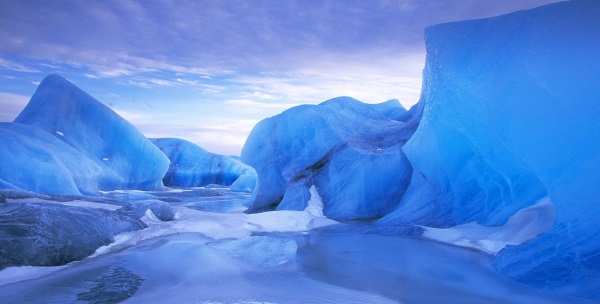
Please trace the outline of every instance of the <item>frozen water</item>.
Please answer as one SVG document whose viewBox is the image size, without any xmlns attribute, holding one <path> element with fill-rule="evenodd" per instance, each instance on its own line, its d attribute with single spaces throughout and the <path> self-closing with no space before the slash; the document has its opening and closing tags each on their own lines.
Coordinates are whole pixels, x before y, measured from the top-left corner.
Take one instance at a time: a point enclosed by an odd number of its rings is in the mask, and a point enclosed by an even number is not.
<svg viewBox="0 0 600 304">
<path fill-rule="evenodd" d="M 199 153 L 183 141 L 168 139 L 164 149 L 174 163 L 170 170 L 175 182 L 183 184 L 209 173 L 209 184 L 229 184 L 231 189 L 249 191 L 232 195 L 226 188 L 163 189 L 162 180 L 169 160 L 127 122 L 59 76 L 45 78 L 28 106 L 13 124 L 0 124 L 0 268 L 14 265 L 57 265 L 92 256 L 59 269 L 10 268 L 0 271 L 0 298 L 7 302 L 588 303 L 571 295 L 600 299 L 600 110 L 597 71 L 600 70 L 600 6 L 596 0 L 568 1 L 490 19 L 451 23 L 427 29 L 428 54 L 421 102 L 408 111 L 393 100 L 379 105 L 365 105 L 349 97 L 332 99 L 317 106 L 300 106 L 258 123 L 244 146 L 241 159 L 256 167 L 258 178 L 231 159 L 211 160 L 208 170 L 184 158 L 207 160 L 213 156 Z M 109 191 L 94 199 L 80 195 L 121 188 L 163 189 L 159 192 Z M 370 219 L 385 216 L 372 225 L 365 221 L 342 224 L 332 219 Z M 267 212 L 243 214 L 245 200 L 250 199 L 250 210 Z M 32 190 L 50 195 L 26 199 Z M 508 279 L 494 269 L 529 286 Z"/>
<path fill-rule="evenodd" d="M 114 303 L 120 301 L 124 303 L 524 303 L 590 303 L 586 300 L 572 298 L 539 290 L 507 280 L 492 269 L 490 256 L 479 252 L 418 239 L 367 233 L 354 229 L 356 225 L 331 225 L 320 229 L 301 232 L 258 232 L 256 225 L 261 222 L 258 218 L 236 211 L 225 213 L 202 212 L 181 206 L 175 208 L 177 215 L 173 221 L 163 222 L 151 216 L 144 217 L 147 229 L 120 234 L 115 238 L 120 245 L 105 246 L 92 257 L 57 268 L 8 268 L 0 272 L 0 296 L 5 303 L 69 303 L 79 301 Z M 212 197 L 203 192 L 190 191 L 169 191 L 171 195 L 196 193 L 198 202 Z M 313 194 L 311 206 L 318 206 L 318 191 L 312 186 Z M 290 211 L 273 211 L 266 214 L 285 213 Z M 297 217 L 305 211 L 294 211 Z M 235 197 L 239 194 L 228 192 Z"/>
<path fill-rule="evenodd" d="M 411 184 L 397 210 L 384 219 L 381 223 L 417 223 L 428 226 L 445 227 L 475 222 L 488 226 L 504 225 L 511 215 L 547 196 L 555 207 L 555 222 L 547 232 L 521 246 L 509 246 L 499 253 L 493 264 L 496 268 L 510 277 L 534 286 L 569 289 L 574 293 L 598 298 L 600 282 L 600 209 L 599 198 L 600 164 L 600 96 L 598 72 L 600 68 L 600 6 L 597 1 L 580 0 L 562 2 L 493 18 L 437 25 L 426 29 L 427 56 L 422 97 L 424 113 L 418 129 L 403 149 L 414 169 Z"/>
<path fill-rule="evenodd" d="M 141 218 L 146 215 L 147 209 L 158 219 L 162 221 L 168 221 L 173 220 L 175 216 L 171 207 L 169 203 L 156 199 L 150 199 L 146 200 L 131 202 L 126 206 L 121 209 L 121 212 L 131 212 L 132 215 L 138 218 Z"/>
<path fill-rule="evenodd" d="M 279 210 L 304 210 L 309 197 L 309 187 L 315 184 L 323 201 L 325 215 L 334 219 L 371 218 L 384 215 L 397 205 L 411 176 L 412 169 L 401 149 L 416 127 L 416 121 L 411 118 L 408 122 L 393 120 L 388 117 L 405 116 L 405 111 L 398 102 L 388 102 L 383 105 L 368 105 L 347 97 L 342 97 L 327 101 L 319 105 L 305 105 L 292 108 L 278 115 L 259 122 L 253 129 L 242 150 L 241 160 L 255 168 L 258 174 L 257 188 L 250 211 Z"/>
<path fill-rule="evenodd" d="M 169 162 L 166 156 L 140 133 L 135 127 L 98 101 L 74 85 L 58 75 L 49 75 L 41 83 L 28 104 L 15 120 L 15 123 L 30 125 L 46 131 L 52 136 L 70 146 L 89 159 L 81 162 L 81 170 L 85 170 L 87 180 L 75 184 L 84 184 L 82 191 L 89 194 L 95 188 L 101 190 L 126 189 L 154 189 L 162 187 L 162 179 L 168 167 Z M 25 146 L 26 151 L 12 151 L 13 157 L 19 157 L 18 154 L 35 155 L 39 158 L 45 155 L 36 155 L 37 139 L 39 131 L 26 131 L 22 129 L 19 140 L 30 143 L 31 147 Z M 58 163 L 69 162 L 62 151 L 64 146 L 54 145 L 46 145 L 44 150 L 46 157 Z M 24 189 L 36 191 L 36 183 L 44 183 L 43 179 L 33 174 Z M 30 170 L 28 166 L 19 163 L 11 171 Z M 60 185 L 58 188 L 46 190 L 50 193 L 63 193 Z M 80 175 L 74 175 L 71 179 L 81 179 Z M 44 174 L 50 174 L 51 170 L 44 170 Z M 66 173 L 64 169 L 58 166 L 62 173 Z M 88 165 L 92 161 L 96 166 Z M 12 184 L 12 179 L 6 181 Z M 62 178 L 69 178 L 72 174 Z"/>
<path fill-rule="evenodd" d="M 230 186 L 231 190 L 246 192 L 253 192 L 256 181 L 256 173 L 254 169 L 231 157 L 211 153 L 192 143 L 185 140 L 174 138 L 158 138 L 156 139 L 150 139 L 171 161 L 169 168 L 163 180 L 166 186 L 185 187 L 192 187 L 205 186 L 212 184 Z"/>
</svg>

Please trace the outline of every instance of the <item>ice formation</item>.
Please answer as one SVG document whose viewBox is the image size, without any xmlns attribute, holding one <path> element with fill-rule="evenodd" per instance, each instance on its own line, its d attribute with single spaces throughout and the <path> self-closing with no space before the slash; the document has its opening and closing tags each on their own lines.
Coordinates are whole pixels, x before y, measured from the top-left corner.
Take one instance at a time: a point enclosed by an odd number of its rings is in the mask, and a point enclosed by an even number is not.
<svg viewBox="0 0 600 304">
<path fill-rule="evenodd" d="M 448 227 L 475 221 L 488 226 L 502 225 L 516 212 L 548 196 L 557 211 L 554 223 L 547 232 L 521 246 L 510 246 L 499 253 L 494 262 L 495 268 L 510 277 L 534 286 L 556 288 L 577 283 L 581 288 L 576 293 L 599 296 L 597 288 L 600 278 L 600 205 L 597 201 L 600 194 L 597 184 L 600 179 L 600 89 L 600 55 L 600 5 L 594 0 L 581 0 L 558 3 L 493 18 L 437 25 L 426 29 L 427 56 L 422 97 L 424 113 L 418 129 L 403 149 L 413 168 L 412 181 L 398 208 L 384 219 L 383 223 L 410 224 L 414 223 L 437 227 Z"/>
<path fill-rule="evenodd" d="M 295 107 L 258 123 L 251 132 L 242 150 L 241 160 L 256 169 L 258 176 L 257 188 L 250 211 L 260 211 L 272 209 L 283 210 L 304 210 L 309 197 L 309 186 L 316 185 L 324 203 L 324 214 L 332 219 L 372 218 L 384 215 L 396 206 L 402 196 L 412 172 L 410 165 L 401 149 L 406 140 L 413 134 L 418 116 L 404 110 L 396 100 L 382 105 L 368 105 L 346 96 L 327 101 L 319 105 L 306 105 Z M 401 117 L 406 121 L 394 120 L 384 116 Z"/>
<path fill-rule="evenodd" d="M 14 121 L 14 123 L 32 126 L 45 131 L 81 154 L 76 160 L 86 157 L 89 161 L 82 161 L 78 172 L 62 178 L 71 179 L 80 192 L 90 193 L 97 189 L 101 190 L 124 189 L 153 189 L 162 187 L 162 179 L 168 167 L 169 162 L 165 155 L 142 135 L 135 127 L 98 101 L 74 85 L 58 75 L 49 75 L 42 82 L 26 107 Z M 46 158 L 56 165 L 55 170 L 63 173 L 74 170 L 68 165 L 64 168 L 61 164 L 76 161 L 64 159 L 64 145 L 57 144 L 55 139 L 41 148 Z M 16 177 L 17 187 L 23 187 L 27 190 L 37 191 L 39 183 L 49 183 L 43 180 L 33 179 L 40 174 L 33 174 L 27 183 L 20 183 L 21 177 Z M 22 140 L 26 143 L 34 143 L 36 137 L 42 136 L 38 130 L 27 131 L 20 127 Z M 38 170 L 20 162 L 18 166 L 1 168 L 8 171 Z M 31 145 L 24 151 L 12 151 L 13 157 L 19 158 L 18 154 L 28 153 L 36 155 L 36 146 Z M 49 192 L 63 192 L 60 184 L 57 188 L 43 188 Z M 8 178 L 6 182 L 11 183 L 15 180 Z M 52 174 L 48 164 L 47 174 Z M 74 156 L 72 151 L 67 152 Z M 32 135 L 27 133 L 37 133 Z"/>
<path fill-rule="evenodd" d="M 170 159 L 171 163 L 163 181 L 166 186 L 190 187 L 205 186 L 211 184 L 230 186 L 231 189 L 237 191 L 252 192 L 256 182 L 256 171 L 251 167 L 232 157 L 211 153 L 192 143 L 183 139 L 171 138 L 158 138 L 149 140 L 155 145 Z"/>
<path fill-rule="evenodd" d="M 492 18 L 436 25 L 426 30 L 427 59 L 420 102 L 409 112 L 393 111 L 393 102 L 372 106 L 363 105 L 349 98 L 334 99 L 317 106 L 300 106 L 260 122 L 251 133 L 242 152 L 242 160 L 257 169 L 259 186 L 251 211 L 270 209 L 302 209 L 310 184 L 317 185 L 325 206 L 325 214 L 336 219 L 383 217 L 378 223 L 382 225 L 421 225 L 429 228 L 429 234 L 439 228 L 455 227 L 453 231 L 474 242 L 503 241 L 484 250 L 495 252 L 503 248 L 494 259 L 494 267 L 507 276 L 537 287 L 559 288 L 590 297 L 600 297 L 596 288 L 600 283 L 600 252 L 599 189 L 596 184 L 600 181 L 600 96 L 598 72 L 600 68 L 600 6 L 595 0 L 578 0 L 558 3 Z M 517 217 L 533 236 L 549 229 L 531 241 L 507 228 L 514 223 L 508 219 L 543 199 L 551 201 L 556 217 Z M 465 232 L 471 228 L 472 222 L 482 226 L 478 233 Z M 479 234 L 494 230 L 505 235 L 485 236 Z"/>
<path fill-rule="evenodd" d="M 423 227 L 423 236 L 430 239 L 463 247 L 471 248 L 494 255 L 508 246 L 512 246 L 521 245 L 537 237 L 548 230 L 552 226 L 555 214 L 555 210 L 553 205 L 549 198 L 543 198 L 537 204 L 520 210 L 509 218 L 508 222 L 501 226 L 488 227 L 474 222 L 459 225 L 447 228 L 443 228 Z"/>
<path fill-rule="evenodd" d="M 9 202 L 0 205 L 0 265 L 0 269 L 10 266 L 32 265 L 39 266 L 50 266 L 61 265 L 84 258 L 95 252 L 96 248 L 112 243 L 115 235 L 124 232 L 142 229 L 146 226 L 137 218 L 126 213 L 98 208 L 65 206 L 61 204 L 36 202 L 32 203 L 22 202 Z"/>
<path fill-rule="evenodd" d="M 97 181 L 103 169 L 96 163 L 77 150 L 62 141 L 55 136 L 38 127 L 14 123 L 0 123 L 0 185 L 0 189 L 27 190 L 39 193 L 54 194 L 79 195 L 83 193 L 90 194 L 97 193 Z"/>
</svg>

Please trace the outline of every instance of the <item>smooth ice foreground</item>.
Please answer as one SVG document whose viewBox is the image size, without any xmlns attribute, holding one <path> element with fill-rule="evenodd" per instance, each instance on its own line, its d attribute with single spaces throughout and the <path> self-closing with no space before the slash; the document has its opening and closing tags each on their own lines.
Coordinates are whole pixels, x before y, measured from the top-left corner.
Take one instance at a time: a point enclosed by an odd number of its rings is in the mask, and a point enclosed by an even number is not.
<svg viewBox="0 0 600 304">
<path fill-rule="evenodd" d="M 211 153 L 192 143 L 183 139 L 171 138 L 158 138 L 149 140 L 155 145 L 168 157 L 171 162 L 168 170 L 163 180 L 165 186 L 186 187 L 194 187 L 205 186 L 213 184 L 227 186 L 234 191 L 253 192 L 256 182 L 256 171 L 251 167 L 232 157 Z"/>
<path fill-rule="evenodd" d="M 162 179 L 168 167 L 169 161 L 165 155 L 139 132 L 135 127 L 101 103 L 58 75 L 50 75 L 43 80 L 28 104 L 15 120 L 13 124 L 3 123 L 0 127 L 3 131 L 0 135 L 1 152 L 0 189 L 19 189 L 50 194 L 81 194 L 94 195 L 99 190 L 130 189 L 156 189 L 162 187 Z"/>
<path fill-rule="evenodd" d="M 328 217 L 336 219 L 373 218 L 384 215 L 396 206 L 410 180 L 412 170 L 401 148 L 414 131 L 419 115 L 406 111 L 396 100 L 377 105 L 368 105 L 347 97 L 342 97 L 326 101 L 319 105 L 304 105 L 292 108 L 278 115 L 259 122 L 253 129 L 242 150 L 241 160 L 256 169 L 258 176 L 256 195 L 251 203 L 250 211 L 276 210 L 303 210 L 309 196 L 309 187 L 315 184 L 325 204 L 324 212 Z"/>
<path fill-rule="evenodd" d="M 175 218 L 170 221 L 159 221 L 150 210 L 141 217 L 148 228 L 116 235 L 114 243 L 98 249 L 92 257 L 60 267 L 11 267 L 0 271 L 0 297 L 4 303 L 118 303 L 422 303 L 589 303 L 584 300 L 571 298 L 539 290 L 505 279 L 491 268 L 491 259 L 487 254 L 409 237 L 366 233 L 370 226 L 344 225 L 322 217 L 322 204 L 317 187 L 310 187 L 311 197 L 305 211 L 275 211 L 258 214 L 244 214 L 240 194 L 221 189 L 175 189 L 168 191 L 143 193 L 155 199 L 172 201 Z M 10 200 L 10 204 L 52 204 L 59 206 L 70 203 L 78 208 L 108 208 L 116 197 L 127 198 L 126 193 L 113 193 L 104 202 L 66 201 L 25 202 L 28 199 Z M 237 201 L 237 205 L 213 212 L 202 211 L 205 204 L 213 205 L 215 196 L 227 201 Z M 139 197 L 142 193 L 132 193 L 132 197 Z"/>
</svg>

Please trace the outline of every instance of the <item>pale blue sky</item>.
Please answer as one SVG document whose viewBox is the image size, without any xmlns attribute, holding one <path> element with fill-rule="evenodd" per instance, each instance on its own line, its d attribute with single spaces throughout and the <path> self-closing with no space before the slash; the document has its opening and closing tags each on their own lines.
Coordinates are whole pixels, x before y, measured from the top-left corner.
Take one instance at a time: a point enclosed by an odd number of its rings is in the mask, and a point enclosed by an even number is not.
<svg viewBox="0 0 600 304">
<path fill-rule="evenodd" d="M 223 154 L 239 154 L 246 137 L 255 123 L 297 104 L 315 104 L 336 96 L 351 96 L 370 104 L 396 98 L 407 108 L 417 102 L 421 84 L 421 72 L 425 58 L 423 31 L 426 26 L 445 22 L 488 17 L 556 2 L 552 0 L 375 0 L 363 1 L 341 0 L 243 0 L 225 1 L 192 0 L 136 1 L 114 0 L 93 1 L 61 0 L 52 1 L 0 0 L 0 121 L 12 121 L 35 91 L 37 85 L 47 74 L 56 73 L 68 79 L 133 123 L 148 137 L 177 137 L 189 140 L 210 151 Z"/>
</svg>

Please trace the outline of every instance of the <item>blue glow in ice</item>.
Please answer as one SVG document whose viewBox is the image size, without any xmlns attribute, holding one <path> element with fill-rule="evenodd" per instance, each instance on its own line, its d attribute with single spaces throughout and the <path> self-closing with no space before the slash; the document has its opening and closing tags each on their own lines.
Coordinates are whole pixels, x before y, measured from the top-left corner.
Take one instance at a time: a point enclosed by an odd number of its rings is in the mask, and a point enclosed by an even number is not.
<svg viewBox="0 0 600 304">
<path fill-rule="evenodd" d="M 493 18 L 445 24 L 431 27 L 426 30 L 427 55 L 422 98 L 424 113 L 418 130 L 403 148 L 414 169 L 412 183 L 397 210 L 381 221 L 387 223 L 416 223 L 433 226 L 444 227 L 475 221 L 485 225 L 503 225 L 509 216 L 547 195 L 557 209 L 554 225 L 540 237 L 521 246 L 510 247 L 500 252 L 494 266 L 506 275 L 531 285 L 556 288 L 576 283 L 580 284 L 576 293 L 599 296 L 597 287 L 600 276 L 600 209 L 599 198 L 600 164 L 600 55 L 600 6 L 598 1 L 582 0 L 564 2 Z"/>
<path fill-rule="evenodd" d="M 249 192 L 253 191 L 256 181 L 256 171 L 251 167 L 232 157 L 211 153 L 192 143 L 183 139 L 171 138 L 159 138 L 150 140 L 172 161 L 163 180 L 166 186 L 189 187 L 205 186 L 211 184 L 229 186 L 233 191 Z"/>
<path fill-rule="evenodd" d="M 162 187 L 162 178 L 168 167 L 168 160 L 165 155 L 142 135 L 134 126 L 107 107 L 71 83 L 58 75 L 49 75 L 40 84 L 37 90 L 26 107 L 13 122 L 38 127 L 80 152 L 94 162 L 101 168 L 96 184 L 88 186 L 102 190 L 125 189 L 154 189 Z M 38 181 L 32 180 L 30 184 L 34 185 Z M 56 151 L 55 155 L 60 155 L 61 151 Z M 13 170 L 19 170 L 18 166 Z"/>
<path fill-rule="evenodd" d="M 406 140 L 412 135 L 417 122 L 396 100 L 380 105 L 368 105 L 348 97 L 341 97 L 316 105 L 305 105 L 292 108 L 278 115 L 259 122 L 252 131 L 242 150 L 241 160 L 255 168 L 258 174 L 258 186 L 250 211 L 259 211 L 271 209 L 303 210 L 309 198 L 309 188 L 314 184 L 323 198 L 325 215 L 333 219 L 372 218 L 384 215 L 397 205 L 410 179 L 412 169 L 401 149 Z M 407 122 L 390 119 L 384 115 L 406 118 Z"/>
</svg>

